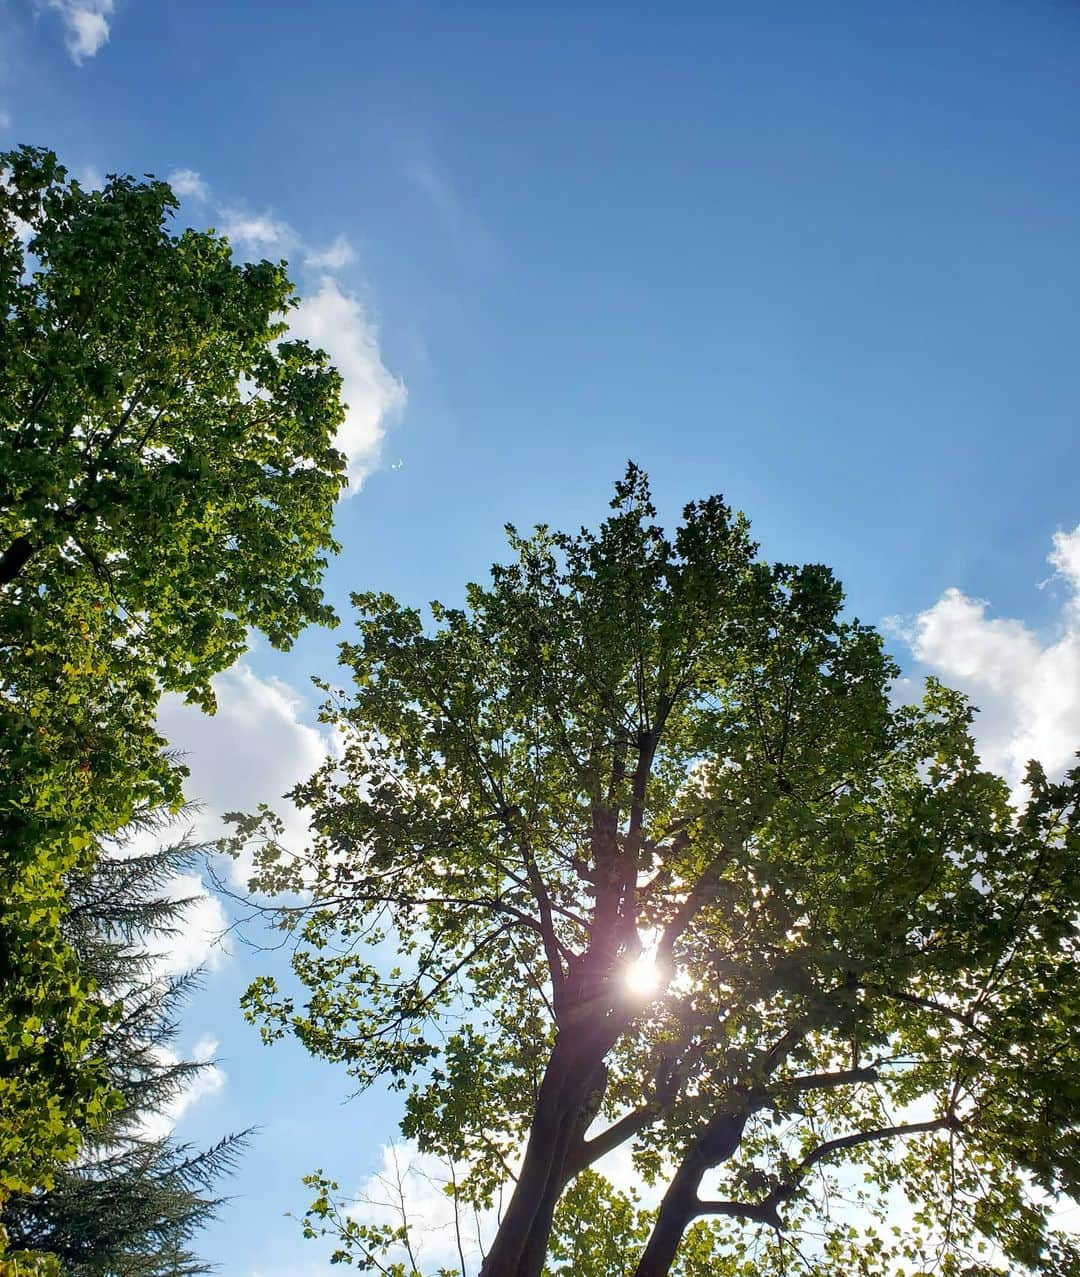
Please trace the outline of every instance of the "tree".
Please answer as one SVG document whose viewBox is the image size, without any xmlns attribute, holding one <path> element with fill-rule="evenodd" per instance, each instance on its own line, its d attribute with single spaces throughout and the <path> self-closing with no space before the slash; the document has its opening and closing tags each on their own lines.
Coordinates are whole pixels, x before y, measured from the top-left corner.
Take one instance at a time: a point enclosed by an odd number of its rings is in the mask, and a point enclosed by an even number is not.
<svg viewBox="0 0 1080 1277">
<path fill-rule="evenodd" d="M 636 1258 L 648 1238 L 655 1221 L 655 1212 L 640 1207 L 638 1194 L 618 1192 L 601 1174 L 587 1168 L 572 1181 L 556 1206 L 548 1249 L 549 1264 L 544 1268 L 544 1277 L 628 1277 L 634 1270 Z M 716 1231 L 699 1222 L 686 1233 L 671 1271 L 674 1277 L 723 1277 L 736 1271 L 730 1257 L 722 1253 Z"/>
<path fill-rule="evenodd" d="M 159 695 L 172 689 L 212 710 L 210 678 L 242 653 L 250 626 L 284 648 L 304 624 L 333 619 L 318 590 L 345 465 L 333 438 L 342 417 L 339 377 L 322 352 L 283 338 L 293 292 L 282 263 L 234 264 L 227 241 L 211 233 L 170 231 L 168 221 L 178 204 L 166 183 L 114 175 L 99 192 L 83 190 L 47 151 L 23 147 L 0 157 L 0 898 L 0 1192 L 47 1183 L 51 1166 L 74 1155 L 81 1131 L 105 1120 L 110 1099 L 92 1049 L 110 1014 L 63 937 L 64 883 L 70 872 L 89 863 L 98 840 L 121 829 L 141 807 L 178 804 L 184 771 L 165 755 L 154 721 Z"/>
<path fill-rule="evenodd" d="M 930 681 L 921 706 L 893 703 L 894 668 L 873 629 L 841 615 L 842 591 L 827 568 L 761 562 L 745 522 L 715 497 L 691 504 L 670 540 L 657 525 L 645 475 L 631 466 L 598 533 L 509 535 L 517 561 L 493 568 L 490 585 L 469 585 L 464 610 L 432 604 L 433 625 L 386 595 L 356 595 L 360 639 L 341 648 L 354 687 L 333 693 L 325 711 L 343 735 L 344 751 L 294 792 L 316 831 L 304 856 L 285 856 L 268 813 L 239 821 L 236 841 L 261 840 L 255 887 L 312 894 L 281 914 L 296 936 L 291 965 L 302 995 L 264 976 L 247 991 L 245 1009 L 269 1041 L 291 1032 L 315 1054 L 344 1063 L 362 1087 L 381 1079 L 405 1093 L 402 1130 L 422 1148 L 466 1165 L 459 1192 L 483 1203 L 505 1183 L 509 1196 L 482 1277 L 533 1277 L 567 1240 L 566 1215 L 602 1156 L 626 1144 L 659 1202 L 628 1273 L 657 1277 L 685 1260 L 688 1237 L 732 1273 L 968 1273 L 1080 1271 L 1080 1251 L 1049 1222 L 1055 1195 L 1080 1192 L 1080 986 L 1076 980 L 1080 769 L 1053 784 L 1032 764 L 1026 802 L 1013 807 L 1006 782 L 979 767 L 964 698 Z M 914 1212 L 894 1235 L 896 1203 Z M 391 970 L 370 943 L 398 951 Z"/>
<path fill-rule="evenodd" d="M 160 976 L 157 949 L 182 929 L 191 900 L 174 895 L 174 883 L 196 862 L 199 850 L 184 841 L 147 851 L 133 851 L 131 837 L 161 828 L 159 820 L 142 818 L 125 832 L 125 843 L 114 843 L 87 869 L 72 876 L 64 928 L 84 974 L 121 1014 L 108 1026 L 97 1046 L 109 1085 L 123 1100 L 102 1129 L 87 1134 L 77 1163 L 57 1169 L 50 1189 L 7 1198 L 0 1215 L 14 1249 L 55 1256 L 64 1277 L 186 1277 L 213 1271 L 190 1251 L 191 1238 L 215 1213 L 223 1200 L 213 1192 L 215 1182 L 230 1169 L 246 1137 L 230 1135 L 208 1150 L 197 1150 L 154 1132 L 153 1121 L 211 1063 L 178 1059 L 173 1050 L 180 1010 L 198 979 L 198 971 L 171 978 Z"/>
</svg>

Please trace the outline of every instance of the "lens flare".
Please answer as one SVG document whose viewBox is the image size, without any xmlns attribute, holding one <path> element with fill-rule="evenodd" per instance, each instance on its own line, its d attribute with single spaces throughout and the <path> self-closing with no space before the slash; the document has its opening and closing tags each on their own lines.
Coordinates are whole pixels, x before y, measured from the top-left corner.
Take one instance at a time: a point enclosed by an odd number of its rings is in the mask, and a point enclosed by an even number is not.
<svg viewBox="0 0 1080 1277">
<path fill-rule="evenodd" d="M 654 955 L 646 951 L 639 955 L 635 961 L 627 966 L 624 976 L 627 988 L 634 994 L 646 996 L 657 992 L 661 984 L 661 976 L 656 964 Z"/>
</svg>

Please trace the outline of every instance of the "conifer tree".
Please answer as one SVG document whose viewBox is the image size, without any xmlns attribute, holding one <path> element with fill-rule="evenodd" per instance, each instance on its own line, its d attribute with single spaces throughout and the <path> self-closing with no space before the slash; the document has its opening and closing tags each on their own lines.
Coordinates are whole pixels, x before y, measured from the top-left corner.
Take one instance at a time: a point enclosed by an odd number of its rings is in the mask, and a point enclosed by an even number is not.
<svg viewBox="0 0 1080 1277">
<path fill-rule="evenodd" d="M 194 1236 L 223 1202 L 215 1187 L 234 1164 L 246 1134 L 226 1136 L 211 1148 L 200 1150 L 153 1131 L 152 1121 L 213 1062 L 178 1059 L 173 1050 L 181 1010 L 200 978 L 198 970 L 174 977 L 160 975 L 160 949 L 180 929 L 193 898 L 175 895 L 176 879 L 195 865 L 201 849 L 186 840 L 145 850 L 137 850 L 140 835 L 160 827 L 160 819 L 146 816 L 128 831 L 126 841 L 106 847 L 91 868 L 69 879 L 70 907 L 64 924 L 81 969 L 109 1001 L 123 1008 L 97 1045 L 108 1082 L 124 1100 L 103 1128 L 86 1136 L 78 1162 L 56 1172 L 50 1190 L 8 1198 L 1 1215 L 13 1249 L 56 1255 L 64 1277 L 186 1277 L 211 1271 L 191 1250 Z"/>
</svg>

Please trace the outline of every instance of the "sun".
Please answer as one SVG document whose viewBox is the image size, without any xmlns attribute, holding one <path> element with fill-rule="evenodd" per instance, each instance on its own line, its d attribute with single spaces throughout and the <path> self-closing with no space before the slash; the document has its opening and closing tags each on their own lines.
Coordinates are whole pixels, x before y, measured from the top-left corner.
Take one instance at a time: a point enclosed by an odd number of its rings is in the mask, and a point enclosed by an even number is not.
<svg viewBox="0 0 1080 1277">
<path fill-rule="evenodd" d="M 640 996 L 646 996 L 656 993 L 661 986 L 661 976 L 653 954 L 646 950 L 639 955 L 633 962 L 627 965 L 623 977 L 629 991 Z"/>
</svg>

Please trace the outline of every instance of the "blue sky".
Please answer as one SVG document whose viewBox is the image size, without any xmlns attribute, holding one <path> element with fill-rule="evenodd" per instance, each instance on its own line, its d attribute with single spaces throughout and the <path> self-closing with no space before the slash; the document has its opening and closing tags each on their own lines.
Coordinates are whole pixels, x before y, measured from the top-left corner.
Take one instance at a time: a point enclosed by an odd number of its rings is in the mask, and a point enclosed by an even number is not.
<svg viewBox="0 0 1080 1277">
<path fill-rule="evenodd" d="M 112 170 L 182 174 L 185 219 L 231 232 L 239 252 L 289 257 L 308 303 L 297 322 L 325 340 L 346 373 L 356 492 L 341 503 L 330 593 L 344 605 L 349 589 L 388 589 L 408 600 L 452 599 L 500 553 L 503 521 L 573 526 L 598 519 L 628 456 L 650 471 L 663 514 L 717 489 L 750 515 L 767 556 L 833 564 L 860 618 L 889 625 L 895 651 L 913 677 L 929 669 L 970 689 L 986 711 L 980 728 L 986 757 L 1008 770 L 1031 748 L 1061 766 L 1080 734 L 1080 535 L 1080 358 L 1080 9 L 1070 0 L 860 3 L 444 5 L 215 0 L 0 0 L 0 141 L 48 145 L 88 180 Z M 235 1002 L 250 975 L 280 959 L 233 947 L 192 1009 L 183 1044 L 214 1039 L 223 1061 L 217 1089 L 189 1103 L 177 1131 L 194 1140 L 254 1122 L 264 1127 L 233 1185 L 238 1200 L 204 1243 L 227 1277 L 323 1272 L 320 1253 L 281 1212 L 304 1204 L 298 1176 L 320 1165 L 351 1186 L 377 1165 L 394 1125 L 394 1102 L 370 1095 L 341 1108 L 348 1080 L 289 1048 L 265 1050 L 239 1018 Z M 222 718 L 210 724 L 168 705 L 162 721 L 191 754 L 194 792 L 214 810 L 276 798 L 322 750 L 306 678 L 332 672 L 336 636 L 309 633 L 286 658 L 260 648 L 222 684 Z"/>
</svg>

